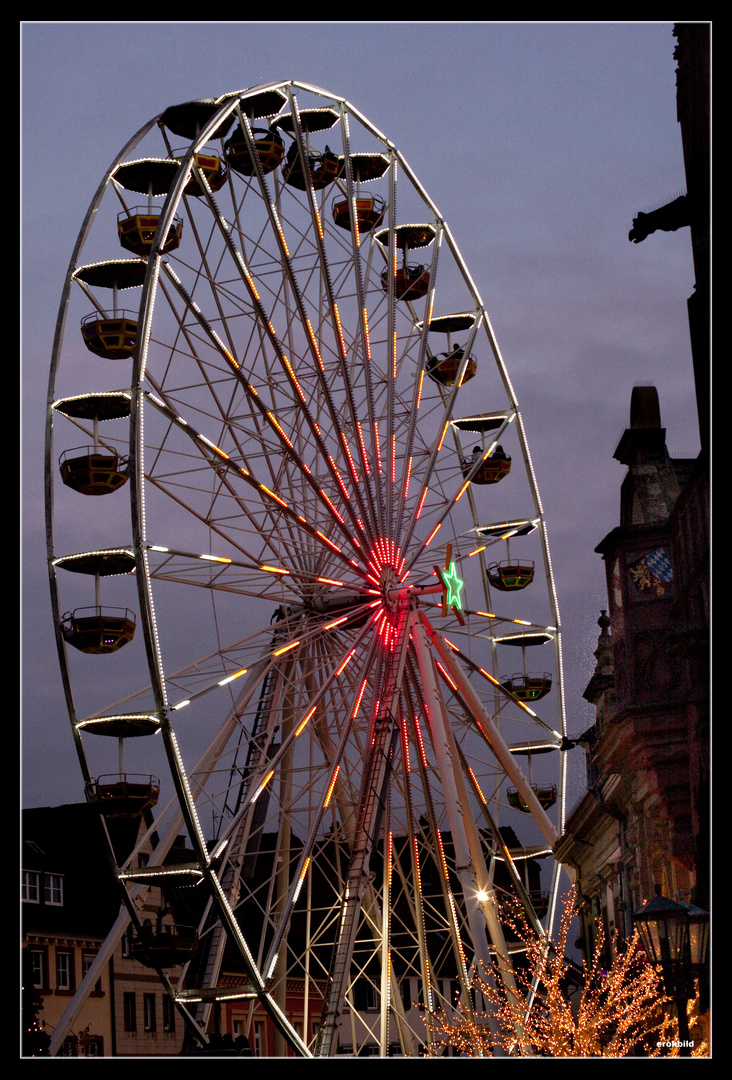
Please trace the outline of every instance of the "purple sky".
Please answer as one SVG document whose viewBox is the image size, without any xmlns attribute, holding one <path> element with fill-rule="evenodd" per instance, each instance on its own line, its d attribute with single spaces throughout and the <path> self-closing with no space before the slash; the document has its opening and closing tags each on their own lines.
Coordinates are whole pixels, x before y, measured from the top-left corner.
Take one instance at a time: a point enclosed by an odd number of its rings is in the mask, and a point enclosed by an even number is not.
<svg viewBox="0 0 732 1080">
<path fill-rule="evenodd" d="M 699 447 L 686 311 L 694 280 L 688 230 L 655 234 L 637 246 L 626 239 L 635 213 L 667 202 L 685 189 L 680 128 L 676 120 L 673 23 L 48 23 L 22 24 L 23 288 L 23 803 L 30 806 L 79 801 L 84 795 L 64 705 L 52 631 L 45 556 L 42 461 L 48 371 L 58 304 L 76 235 L 98 183 L 115 155 L 135 131 L 170 104 L 282 79 L 302 80 L 343 96 L 395 143 L 444 215 L 483 298 L 519 400 L 545 509 L 562 617 L 569 733 L 576 736 L 592 722 L 592 711 L 581 695 L 594 667 L 598 612 L 606 606 L 603 562 L 593 549 L 618 522 L 623 467 L 611 457 L 628 420 L 631 389 L 639 382 L 657 385 L 670 454 L 694 457 Z M 583 761 L 576 757 L 569 806 L 582 792 Z"/>
</svg>

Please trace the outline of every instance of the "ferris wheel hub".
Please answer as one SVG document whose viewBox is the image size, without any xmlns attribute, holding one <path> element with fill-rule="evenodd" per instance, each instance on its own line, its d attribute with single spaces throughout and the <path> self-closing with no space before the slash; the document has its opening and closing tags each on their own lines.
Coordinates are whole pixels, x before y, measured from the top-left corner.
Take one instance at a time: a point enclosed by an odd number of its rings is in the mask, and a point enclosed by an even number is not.
<svg viewBox="0 0 732 1080">
<path fill-rule="evenodd" d="M 399 580 L 396 569 L 392 566 L 388 564 L 381 567 L 380 576 L 380 588 L 385 605 L 389 611 L 395 611 L 399 605 L 400 600 L 407 591 L 400 586 L 398 587 Z"/>
</svg>

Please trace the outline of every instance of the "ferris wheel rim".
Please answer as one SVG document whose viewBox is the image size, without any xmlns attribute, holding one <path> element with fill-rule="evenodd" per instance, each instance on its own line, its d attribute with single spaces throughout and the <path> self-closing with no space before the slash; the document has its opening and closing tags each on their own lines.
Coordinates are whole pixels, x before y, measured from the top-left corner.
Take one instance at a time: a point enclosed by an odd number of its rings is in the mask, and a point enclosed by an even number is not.
<svg viewBox="0 0 732 1080">
<path fill-rule="evenodd" d="M 136 352 L 130 386 L 131 405 L 130 418 L 130 439 L 129 452 L 132 465 L 131 499 L 133 532 L 132 546 L 138 553 L 138 594 L 150 665 L 155 673 L 151 681 L 155 689 L 157 711 L 165 727 L 177 705 L 168 699 L 165 676 L 156 643 L 152 580 L 147 569 L 148 552 L 156 548 L 153 538 L 148 538 L 143 504 L 146 479 L 144 475 L 142 411 L 147 409 L 156 391 L 142 389 L 145 383 L 148 345 L 155 316 L 155 308 L 160 280 L 166 273 L 164 266 L 166 257 L 160 249 L 148 259 L 140 311 L 140 318 L 142 346 Z M 286 86 L 292 90 L 302 89 L 311 92 L 318 90 L 306 84 L 286 83 L 267 83 L 246 92 L 245 96 L 225 101 L 211 117 L 199 135 L 192 141 L 165 201 L 160 217 L 159 231 L 165 236 L 184 196 L 184 189 L 194 166 L 195 156 L 208 140 L 209 133 L 217 129 L 226 115 L 234 115 L 239 108 L 239 118 L 244 117 L 239 105 L 247 98 L 270 88 L 281 89 Z M 472 291 L 472 281 L 453 240 L 443 221 L 439 218 L 439 226 L 436 234 L 432 261 L 433 275 L 440 241 L 446 240 L 448 249 L 457 257 L 458 265 L 476 303 L 476 315 L 472 333 L 473 340 L 481 327 L 485 330 L 507 391 L 512 421 L 517 421 L 516 426 L 520 433 L 520 443 L 525 460 L 528 460 L 532 482 L 535 482 L 517 403 L 495 341 L 488 317 L 477 293 Z M 189 798 L 184 781 L 186 774 L 181 762 L 171 761 L 173 774 L 178 773 L 178 797 L 181 805 L 186 807 L 190 832 L 200 831 L 200 859 L 208 864 L 210 853 L 207 849 L 205 838 L 197 822 L 195 806 Z M 390 283 L 387 293 L 387 303 L 388 309 L 387 324 L 392 324 L 395 302 L 393 287 Z M 356 117 L 360 116 L 342 99 L 327 95 L 324 91 L 316 91 L 339 103 L 342 115 L 346 113 Z M 541 523 L 541 535 L 545 538 L 545 526 L 537 488 L 535 488 L 535 516 Z M 401 169 L 409 173 L 408 165 L 392 145 L 385 140 L 393 161 L 399 163 Z M 307 193 L 313 215 L 313 229 L 317 228 L 318 220 L 311 186 Z M 449 404 L 444 408 L 445 415 L 451 415 L 452 404 L 457 394 L 457 386 L 448 393 Z M 386 233 L 391 237 L 395 236 L 396 223 L 390 208 L 390 223 Z M 73 274 L 69 273 L 63 302 L 64 316 Z M 209 884 L 212 892 L 216 892 L 215 875 L 210 871 Z M 394 551 L 388 551 L 382 565 L 385 566 L 388 558 L 396 558 Z M 230 929 L 236 934 L 236 921 L 232 912 Z M 374 512 L 371 525 L 373 529 L 378 522 L 379 514 Z M 116 169 L 116 163 L 108 172 L 104 187 Z M 347 175 L 346 187 L 353 193 L 352 180 Z M 386 579 L 382 577 L 378 585 L 380 589 L 387 588 Z M 300 1052 L 308 1051 L 302 1042 L 296 1039 Z M 424 193 L 426 205 L 433 207 L 420 184 L 418 189 Z M 217 468 L 221 464 L 221 459 L 209 458 Z M 97 206 L 102 194 L 101 187 L 94 200 Z M 48 457 L 47 475 L 51 475 L 50 452 Z M 263 997 L 267 997 L 263 979 L 261 983 Z M 548 545 L 544 544 L 545 559 L 548 560 Z M 259 488 L 265 487 L 271 496 L 272 491 L 259 481 Z M 394 579 L 390 577 L 389 582 L 394 594 Z M 559 638 L 558 618 L 556 618 L 556 637 Z M 153 121 L 142 130 L 147 132 L 154 123 Z M 57 364 L 55 348 L 52 369 Z M 368 622 L 361 636 L 365 637 L 369 626 Z M 547 560 L 547 576 L 551 575 L 550 566 Z M 50 550 L 54 549 L 50 530 Z M 334 587 L 343 583 L 334 580 Z M 125 151 L 115 161 L 119 163 Z M 416 554 L 413 561 L 417 561 L 420 552 Z M 52 584 L 52 591 L 55 603 L 55 592 Z M 250 971 L 256 972 L 256 964 Z M 288 1039 L 293 1033 L 288 1030 Z M 285 751 L 278 751 L 281 757 Z M 372 595 L 377 591 L 371 588 Z M 369 125 L 371 132 L 376 131 Z M 347 560 L 341 560 L 344 566 Z"/>
</svg>

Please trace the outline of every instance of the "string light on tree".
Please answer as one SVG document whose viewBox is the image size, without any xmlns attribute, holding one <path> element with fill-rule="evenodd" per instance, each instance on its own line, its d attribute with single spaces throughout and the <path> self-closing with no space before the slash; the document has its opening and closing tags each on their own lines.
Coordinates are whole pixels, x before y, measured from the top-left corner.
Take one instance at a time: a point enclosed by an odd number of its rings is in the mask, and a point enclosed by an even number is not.
<svg viewBox="0 0 732 1080">
<path fill-rule="evenodd" d="M 574 890 L 567 895 L 556 944 L 536 936 L 515 907 L 502 906 L 501 919 L 506 929 L 524 945 L 524 966 L 514 965 L 519 992 L 515 997 L 506 993 L 488 971 L 473 978 L 473 989 L 482 993 L 488 1012 L 482 1016 L 472 1014 L 459 1002 L 454 1013 L 438 1012 L 431 1014 L 433 1026 L 442 1036 L 435 1053 L 440 1054 L 449 1046 L 470 1057 L 492 1056 L 496 1049 L 517 1056 L 579 1057 L 678 1056 L 676 1029 L 671 1000 L 663 993 L 658 970 L 648 962 L 636 932 L 621 952 L 614 943 L 612 963 L 607 968 L 604 930 L 600 921 L 592 959 L 583 965 L 581 985 L 575 994 L 568 993 L 573 966 L 566 956 L 567 941 L 575 911 Z M 693 1056 L 706 1056 L 709 1048 L 704 1040 L 697 1040 Z"/>
</svg>

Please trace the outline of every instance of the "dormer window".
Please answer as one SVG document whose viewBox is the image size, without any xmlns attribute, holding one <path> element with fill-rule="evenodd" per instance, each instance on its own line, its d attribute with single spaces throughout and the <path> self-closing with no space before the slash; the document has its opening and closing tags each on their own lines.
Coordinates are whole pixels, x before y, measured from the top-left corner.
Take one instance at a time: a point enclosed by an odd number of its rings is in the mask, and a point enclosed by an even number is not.
<svg viewBox="0 0 732 1080">
<path fill-rule="evenodd" d="M 40 874 L 35 871 L 22 870 L 22 876 L 21 897 L 23 902 L 36 903 L 40 903 Z"/>
<path fill-rule="evenodd" d="M 59 874 L 47 873 L 43 875 L 44 881 L 44 902 L 48 905 L 59 906 L 63 906 L 63 877 Z"/>
</svg>

